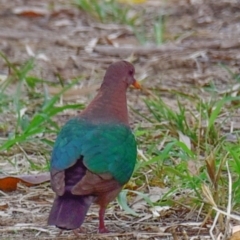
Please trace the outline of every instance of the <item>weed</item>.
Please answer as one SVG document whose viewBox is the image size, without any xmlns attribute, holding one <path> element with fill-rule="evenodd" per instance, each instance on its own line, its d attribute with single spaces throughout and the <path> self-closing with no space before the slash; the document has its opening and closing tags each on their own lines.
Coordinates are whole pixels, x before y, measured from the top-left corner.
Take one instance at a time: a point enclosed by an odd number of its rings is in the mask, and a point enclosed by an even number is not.
<svg viewBox="0 0 240 240">
<path fill-rule="evenodd" d="M 76 5 L 83 10 L 98 18 L 102 23 L 112 22 L 124 24 L 131 26 L 133 26 L 138 18 L 138 14 L 137 13 L 133 14 L 130 14 L 130 6 L 125 4 L 123 5 L 114 0 L 105 1 L 91 0 L 93 1 L 87 0 L 76 0 Z"/>
<path fill-rule="evenodd" d="M 129 26 L 132 30 L 138 41 L 142 44 L 147 44 L 152 41 L 156 43 L 157 45 L 161 45 L 164 41 L 165 25 L 164 16 L 160 15 L 150 17 L 154 20 L 150 23 L 150 26 L 146 25 L 146 18 L 150 18 L 149 17 L 144 8 L 137 8 L 132 5 L 120 3 L 115 0 L 100 0 L 102 1 L 96 0 L 76 0 L 75 3 L 77 7 L 90 14 L 96 18 L 101 22 L 106 24 L 107 23 L 112 23 L 112 22 Z"/>
<path fill-rule="evenodd" d="M 201 204 L 206 202 L 205 196 L 202 191 L 202 186 L 205 185 L 210 189 L 214 202 L 221 208 L 227 208 L 228 185 L 226 167 L 228 161 L 233 180 L 234 209 L 239 209 L 240 205 L 239 182 L 240 165 L 239 158 L 239 143 L 229 143 L 222 130 L 224 126 L 236 108 L 233 103 L 240 97 L 219 97 L 214 93 L 210 100 L 205 100 L 197 97 L 192 101 L 193 106 L 190 108 L 181 103 L 184 99 L 178 96 L 177 105 L 175 109 L 169 106 L 160 98 L 155 97 L 146 99 L 145 102 L 152 117 L 149 116 L 145 117 L 145 121 L 149 121 L 151 128 L 138 127 L 136 131 L 143 146 L 144 146 L 146 155 L 137 165 L 135 176 L 140 177 L 142 172 L 146 172 L 146 169 L 151 169 L 151 175 L 148 176 L 149 186 L 166 186 L 176 190 L 189 190 L 193 191 L 191 195 L 180 194 L 181 198 L 184 199 L 194 206 L 200 208 Z M 172 194 L 169 194 L 157 204 L 162 204 L 164 200 L 168 205 L 172 200 Z M 209 205 L 205 204 L 207 210 Z M 225 114 L 228 107 L 228 114 Z"/>
<path fill-rule="evenodd" d="M 41 89 L 47 84 L 53 84 L 31 76 L 29 76 L 29 72 L 34 68 L 34 59 L 30 59 L 20 67 L 16 67 L 1 53 L 2 58 L 3 58 L 11 71 L 11 75 L 0 86 L 0 94 L 1 112 L 4 113 L 12 106 L 11 112 L 13 121 L 16 124 L 7 137 L 0 139 L 0 151 L 8 150 L 15 146 L 22 149 L 20 150 L 25 153 L 24 146 L 29 143 L 38 145 L 40 143 L 51 145 L 53 142 L 48 138 L 52 133 L 56 134 L 59 130 L 59 126 L 57 121 L 52 118 L 67 109 L 80 109 L 84 106 L 80 104 L 68 104 L 61 106 L 56 106 L 63 93 L 73 86 L 79 79 L 74 80 L 68 85 L 64 86 L 60 92 L 54 96 L 50 97 L 46 91 L 38 91 Z M 11 96 L 6 93 L 7 89 L 12 84 L 16 86 L 15 93 Z M 4 105 L 8 99 L 8 106 Z M 32 163 L 29 165 L 36 167 Z M 35 105 L 32 109 L 32 104 Z M 17 117 L 15 119 L 15 112 Z M 27 158 L 26 158 L 29 162 L 31 161 Z"/>
</svg>

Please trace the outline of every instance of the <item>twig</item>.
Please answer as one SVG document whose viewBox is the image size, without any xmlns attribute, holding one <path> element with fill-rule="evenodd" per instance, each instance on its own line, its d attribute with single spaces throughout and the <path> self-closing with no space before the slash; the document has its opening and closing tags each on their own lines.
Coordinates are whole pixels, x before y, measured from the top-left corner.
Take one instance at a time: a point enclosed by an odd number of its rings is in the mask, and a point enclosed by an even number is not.
<svg viewBox="0 0 240 240">
<path fill-rule="evenodd" d="M 212 239 L 215 240 L 216 239 L 213 233 L 213 231 L 215 227 L 220 214 L 220 212 L 217 212 L 216 217 L 215 215 L 214 221 L 211 227 L 209 232 Z"/>
<path fill-rule="evenodd" d="M 228 216 L 227 214 L 226 226 L 224 235 L 224 239 L 226 239 L 228 234 L 229 230 L 230 217 L 229 217 L 231 213 L 232 205 L 231 207 L 232 201 L 232 181 L 231 174 L 229 168 L 228 162 L 226 162 L 226 164 L 228 175 L 229 184 L 228 185 L 228 201 L 227 212 Z"/>
<path fill-rule="evenodd" d="M 117 47 L 101 45 L 96 45 L 98 46 L 94 47 L 93 51 L 103 54 L 111 55 L 111 56 L 115 55 L 119 56 L 128 56 L 132 54 L 133 53 L 139 55 L 147 55 L 157 53 L 161 53 L 174 51 L 183 51 L 184 49 L 183 47 L 175 46 L 177 45 L 168 44 L 164 44 L 164 45 L 156 47 L 143 47 L 141 46 L 137 47 L 133 46 L 125 47 Z"/>
</svg>

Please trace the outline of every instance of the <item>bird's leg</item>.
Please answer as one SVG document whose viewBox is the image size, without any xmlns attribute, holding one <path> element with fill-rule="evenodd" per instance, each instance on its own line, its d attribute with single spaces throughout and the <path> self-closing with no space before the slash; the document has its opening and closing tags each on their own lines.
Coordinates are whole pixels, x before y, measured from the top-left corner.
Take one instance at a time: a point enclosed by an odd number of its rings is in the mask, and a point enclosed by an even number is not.
<svg viewBox="0 0 240 240">
<path fill-rule="evenodd" d="M 104 207 L 100 206 L 99 215 L 99 233 L 107 233 L 109 232 L 107 228 L 105 226 L 104 219 L 106 207 Z"/>
</svg>

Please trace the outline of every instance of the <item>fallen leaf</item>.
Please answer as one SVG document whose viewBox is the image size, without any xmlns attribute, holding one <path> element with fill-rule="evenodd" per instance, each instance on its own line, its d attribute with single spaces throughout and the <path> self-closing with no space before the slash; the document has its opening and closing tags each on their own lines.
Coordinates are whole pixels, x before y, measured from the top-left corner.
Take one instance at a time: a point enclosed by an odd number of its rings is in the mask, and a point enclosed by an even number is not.
<svg viewBox="0 0 240 240">
<path fill-rule="evenodd" d="M 0 82 L 5 82 L 3 81 L 7 80 L 8 75 L 3 73 L 0 73 Z"/>
<path fill-rule="evenodd" d="M 62 19 L 57 21 L 53 24 L 57 27 L 61 27 L 72 26 L 73 24 L 73 22 L 68 19 Z"/>
<path fill-rule="evenodd" d="M 147 201 L 152 202 L 150 203 L 155 203 L 161 199 L 169 190 L 168 188 L 150 187 L 149 189 L 149 193 L 147 194 L 138 194 L 135 198 L 131 206 L 132 209 L 136 211 L 141 210 L 142 210 L 146 209 Z M 145 195 L 145 200 L 144 198 Z"/>
<path fill-rule="evenodd" d="M 26 50 L 29 56 L 34 57 L 35 57 L 35 55 L 32 49 L 29 45 L 24 46 L 26 47 Z"/>
<path fill-rule="evenodd" d="M 20 6 L 22 7 L 18 7 L 14 8 L 12 12 L 17 15 L 18 15 L 26 17 L 35 17 L 44 16 L 50 13 L 49 12 L 49 11 L 43 8 L 36 7 L 24 6 Z"/>
<path fill-rule="evenodd" d="M 37 59 L 39 59 L 47 62 L 50 61 L 49 59 L 45 54 L 41 53 L 36 55 L 32 49 L 29 45 L 26 45 L 26 50 L 29 56 L 34 57 Z"/>
<path fill-rule="evenodd" d="M 172 209 L 168 206 L 155 206 L 151 208 L 150 209 L 151 213 L 152 212 L 153 217 L 159 217 L 161 216 L 161 212 L 165 212 L 169 210 L 170 209 Z"/>
<path fill-rule="evenodd" d="M 178 131 L 179 137 L 179 141 L 183 143 L 187 146 L 190 151 L 191 149 L 191 141 L 189 137 L 185 135 L 180 131 Z"/>
<path fill-rule="evenodd" d="M 8 192 L 13 191 L 17 189 L 17 184 L 20 183 L 21 183 L 27 186 L 32 186 L 40 184 L 46 182 L 50 180 L 50 174 L 48 173 L 42 173 L 40 174 L 34 175 L 30 175 L 10 176 L 0 175 L 0 190 Z"/>
<path fill-rule="evenodd" d="M 197 162 L 193 160 L 189 160 L 188 162 L 187 160 L 187 167 L 189 171 L 189 173 L 193 176 L 197 176 L 199 173 L 200 164 L 197 164 Z"/>
<path fill-rule="evenodd" d="M 0 211 L 0 216 L 3 217 L 9 217 L 9 214 L 6 213 L 2 211 Z"/>
<path fill-rule="evenodd" d="M 8 208 L 9 207 L 7 203 L 0 203 L 0 211 L 2 211 Z"/>
<path fill-rule="evenodd" d="M 98 38 L 94 38 L 90 40 L 85 48 L 85 51 L 88 53 L 92 53 L 97 44 L 99 40 Z"/>
</svg>

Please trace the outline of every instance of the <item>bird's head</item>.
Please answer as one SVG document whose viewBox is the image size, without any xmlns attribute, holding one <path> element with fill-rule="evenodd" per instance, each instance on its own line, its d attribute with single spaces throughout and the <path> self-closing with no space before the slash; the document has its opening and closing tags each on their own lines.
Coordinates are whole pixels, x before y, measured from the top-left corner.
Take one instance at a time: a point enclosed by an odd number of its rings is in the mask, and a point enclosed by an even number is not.
<svg viewBox="0 0 240 240">
<path fill-rule="evenodd" d="M 114 86 L 123 86 L 127 88 L 128 87 L 131 85 L 136 88 L 140 90 L 141 86 L 136 80 L 134 77 L 135 71 L 134 66 L 130 63 L 126 61 L 119 61 L 114 63 L 109 66 L 104 77 L 103 84 L 103 85 Z"/>
</svg>

